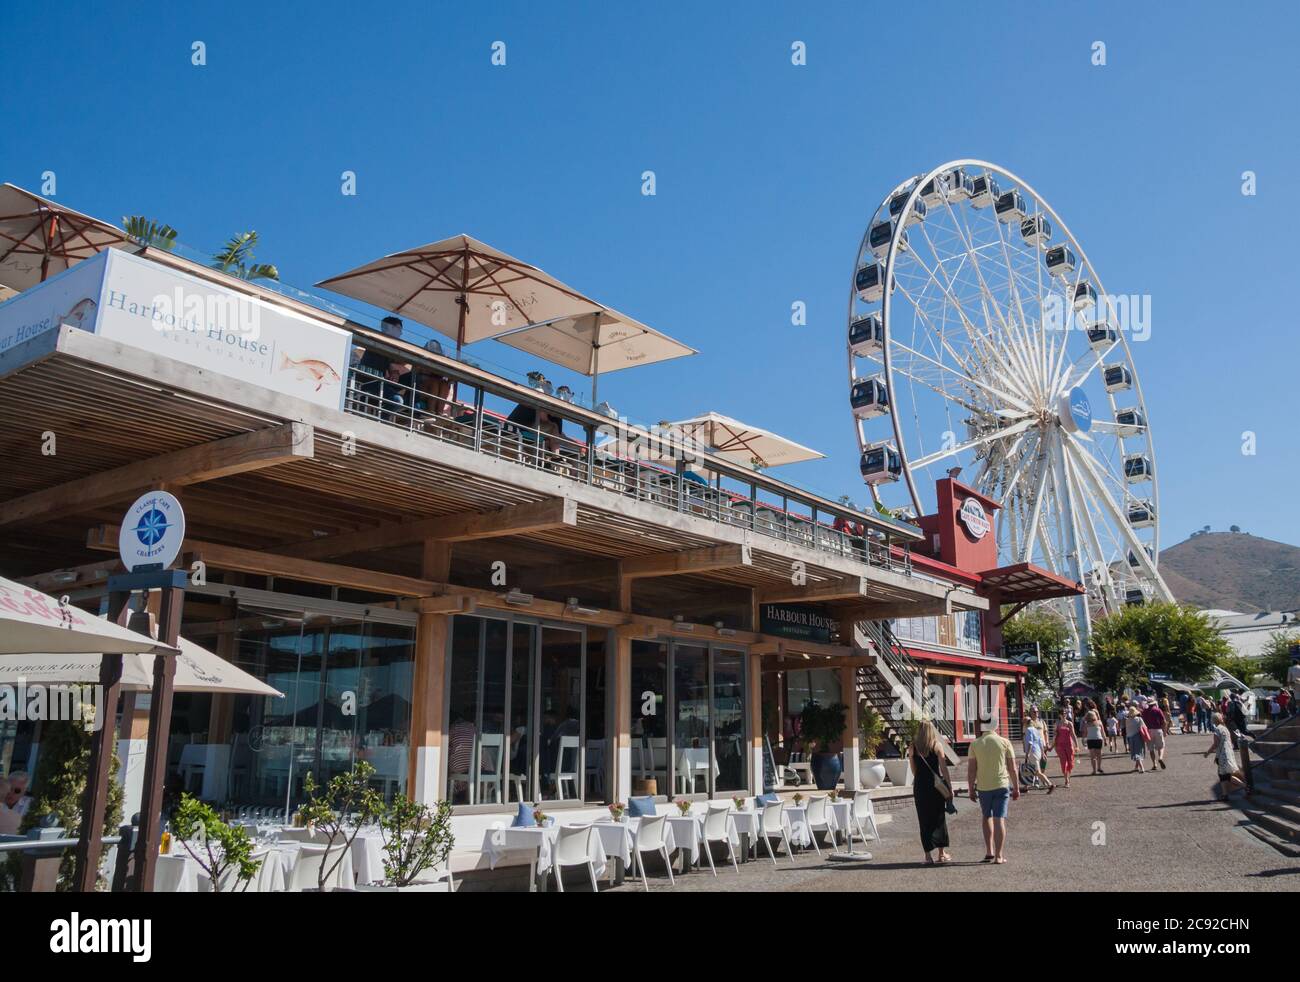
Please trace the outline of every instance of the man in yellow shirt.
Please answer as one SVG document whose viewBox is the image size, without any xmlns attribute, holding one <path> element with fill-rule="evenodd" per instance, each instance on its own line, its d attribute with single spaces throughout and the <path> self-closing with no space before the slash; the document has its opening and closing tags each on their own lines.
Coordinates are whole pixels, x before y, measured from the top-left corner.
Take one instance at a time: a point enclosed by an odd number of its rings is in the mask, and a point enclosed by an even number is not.
<svg viewBox="0 0 1300 982">
<path fill-rule="evenodd" d="M 1006 861 L 1003 855 L 1006 837 L 1006 822 L 1009 799 L 1019 799 L 1019 783 L 1013 777 L 1016 773 L 1014 749 L 1010 743 L 996 731 L 996 723 L 984 723 L 982 735 L 970 745 L 968 753 L 968 785 L 971 799 L 979 801 L 983 818 L 983 831 L 986 848 L 985 862 L 1002 864 Z"/>
</svg>

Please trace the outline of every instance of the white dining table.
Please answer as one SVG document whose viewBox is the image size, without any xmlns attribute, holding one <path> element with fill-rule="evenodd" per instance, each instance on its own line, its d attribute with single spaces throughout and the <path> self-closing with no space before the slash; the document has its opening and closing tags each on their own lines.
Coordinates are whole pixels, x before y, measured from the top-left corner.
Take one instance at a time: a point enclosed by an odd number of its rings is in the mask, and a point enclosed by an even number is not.
<svg viewBox="0 0 1300 982">
<path fill-rule="evenodd" d="M 171 853 L 158 855 L 155 867 L 154 882 L 154 893 L 192 893 L 213 891 L 211 879 L 182 845 L 176 844 Z M 284 857 L 279 849 L 264 849 L 253 852 L 253 858 L 261 861 L 257 872 L 246 886 L 240 884 L 235 890 L 250 892 L 283 892 L 286 887 L 286 870 L 284 864 Z"/>
<path fill-rule="evenodd" d="M 495 826 L 486 830 L 481 851 L 487 857 L 490 869 L 495 869 L 497 864 L 507 851 L 519 849 L 534 851 L 531 861 L 530 890 L 535 890 L 537 880 L 551 870 L 553 863 L 554 844 L 558 838 L 560 825 L 553 824 L 547 826 L 513 827 Z M 602 835 L 598 834 L 591 836 L 589 856 L 598 879 L 605 874 L 608 863 Z M 591 823 L 596 826 L 602 823 Z"/>
</svg>

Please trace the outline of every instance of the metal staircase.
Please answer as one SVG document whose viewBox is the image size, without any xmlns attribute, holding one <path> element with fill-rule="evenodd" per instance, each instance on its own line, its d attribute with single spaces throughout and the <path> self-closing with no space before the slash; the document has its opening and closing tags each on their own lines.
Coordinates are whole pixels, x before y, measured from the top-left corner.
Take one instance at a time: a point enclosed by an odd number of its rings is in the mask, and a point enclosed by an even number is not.
<svg viewBox="0 0 1300 982">
<path fill-rule="evenodd" d="M 893 710 L 897 704 L 905 715 L 923 715 L 923 706 L 917 701 L 916 694 L 924 690 L 925 678 L 922 667 L 900 644 L 886 621 L 860 621 L 855 626 L 855 646 L 867 649 L 876 656 L 875 664 L 857 668 L 857 696 L 876 711 L 885 722 L 886 738 L 902 749 L 902 734 L 897 726 L 898 714 Z M 945 754 L 951 764 L 960 759 L 953 747 L 955 740 L 955 723 L 946 713 L 931 720 L 945 739 Z"/>
</svg>

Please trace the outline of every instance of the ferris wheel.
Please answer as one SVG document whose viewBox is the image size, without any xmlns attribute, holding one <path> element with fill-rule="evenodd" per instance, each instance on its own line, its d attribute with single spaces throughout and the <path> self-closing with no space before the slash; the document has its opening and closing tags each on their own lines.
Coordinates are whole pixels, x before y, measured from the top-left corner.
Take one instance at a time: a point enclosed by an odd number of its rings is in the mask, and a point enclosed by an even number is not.
<svg viewBox="0 0 1300 982">
<path fill-rule="evenodd" d="M 1001 565 L 1030 561 L 1087 587 L 1086 597 L 1057 602 L 1083 655 L 1093 616 L 1150 599 L 1173 599 L 1159 574 L 1158 483 L 1150 423 L 1128 341 L 1129 298 L 1108 296 L 1082 248 L 1050 205 L 1021 179 L 997 165 L 977 160 L 957 160 L 904 181 L 887 196 L 873 215 L 858 251 L 849 303 L 848 354 L 850 401 L 859 443 L 861 473 L 876 503 L 929 512 L 921 496 L 941 477 L 952 475 L 999 504 L 994 522 Z"/>
</svg>

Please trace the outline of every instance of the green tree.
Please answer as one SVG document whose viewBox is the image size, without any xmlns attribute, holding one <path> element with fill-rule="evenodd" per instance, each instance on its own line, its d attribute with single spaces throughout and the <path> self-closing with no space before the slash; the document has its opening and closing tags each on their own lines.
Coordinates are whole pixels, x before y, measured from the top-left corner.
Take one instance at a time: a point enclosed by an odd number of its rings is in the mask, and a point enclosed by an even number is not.
<svg viewBox="0 0 1300 982">
<path fill-rule="evenodd" d="M 327 848 L 327 862 L 322 864 L 317 883 L 323 891 L 327 881 L 334 875 L 361 828 L 383 815 L 386 807 L 382 796 L 369 785 L 376 770 L 368 761 L 357 761 L 350 771 L 335 775 L 322 790 L 309 770 L 304 779 L 304 792 L 309 800 L 299 809 L 305 823 L 320 833 Z"/>
<path fill-rule="evenodd" d="M 1064 653 L 1072 647 L 1069 629 L 1064 620 L 1048 606 L 1025 608 L 1003 624 L 1003 639 L 1006 644 L 1038 643 L 1042 659 L 1041 664 L 1028 668 L 1028 679 L 1031 698 L 1040 698 L 1045 690 L 1058 699 L 1064 687 L 1065 664 Z"/>
<path fill-rule="evenodd" d="M 1300 633 L 1292 631 L 1278 631 L 1272 633 L 1265 645 L 1256 671 L 1267 677 L 1271 682 L 1279 686 L 1286 684 L 1287 673 L 1291 663 L 1291 647 L 1300 643 Z"/>
<path fill-rule="evenodd" d="M 273 265 L 254 263 L 254 250 L 258 243 L 258 234 L 255 230 L 236 234 L 215 257 L 211 264 L 213 268 L 245 280 L 269 279 L 279 281 L 278 269 Z"/>
<path fill-rule="evenodd" d="M 1101 679 L 1122 668 L 1130 685 L 1144 683 L 1151 673 L 1167 674 L 1173 678 L 1193 682 L 1207 679 L 1214 664 L 1232 656 L 1232 648 L 1219 633 L 1216 623 L 1204 612 L 1190 606 L 1163 602 L 1124 607 L 1094 622 L 1090 639 L 1093 660 L 1100 659 L 1102 663 L 1092 670 L 1085 666 L 1085 673 L 1091 684 L 1098 685 Z M 1140 671 L 1140 678 L 1131 674 Z"/>
<path fill-rule="evenodd" d="M 176 229 L 164 223 L 160 223 L 143 216 L 123 216 L 123 227 L 129 238 L 142 245 L 170 251 L 174 246 L 178 233 Z"/>
<path fill-rule="evenodd" d="M 245 889 L 263 862 L 252 859 L 253 843 L 244 827 L 234 827 L 223 822 L 212 807 L 187 794 L 182 794 L 180 805 L 171 818 L 175 836 L 187 852 L 211 880 L 213 892 L 221 892 L 224 873 L 231 871 L 235 873 L 234 890 Z"/>
<path fill-rule="evenodd" d="M 1084 664 L 1084 675 L 1089 684 L 1099 691 L 1116 692 L 1145 684 L 1150 674 L 1149 662 L 1136 642 L 1126 637 L 1108 638 L 1099 643 L 1094 632 L 1090 656 Z"/>
<path fill-rule="evenodd" d="M 83 720 L 58 720 L 45 723 L 42 732 L 39 757 L 32 784 L 38 793 L 23 822 L 22 831 L 41 825 L 48 815 L 55 816 L 56 824 L 65 829 L 67 838 L 75 838 L 79 836 L 94 731 L 87 729 Z M 110 763 L 108 797 L 102 835 L 116 835 L 122 823 L 123 811 L 123 788 L 116 779 L 119 763 L 115 754 Z M 72 850 L 68 850 L 60 866 L 58 890 L 75 890 L 75 860 Z M 83 714 L 93 714 L 92 707 L 83 704 Z M 112 725 L 111 717 L 104 725 Z"/>
<path fill-rule="evenodd" d="M 451 806 L 447 800 L 438 801 L 436 808 L 412 801 L 404 795 L 398 795 L 379 819 L 384 839 L 384 872 L 389 883 L 400 888 L 416 883 L 423 870 L 445 866 L 455 840 L 450 826 Z"/>
</svg>

